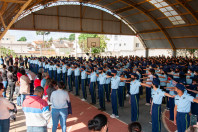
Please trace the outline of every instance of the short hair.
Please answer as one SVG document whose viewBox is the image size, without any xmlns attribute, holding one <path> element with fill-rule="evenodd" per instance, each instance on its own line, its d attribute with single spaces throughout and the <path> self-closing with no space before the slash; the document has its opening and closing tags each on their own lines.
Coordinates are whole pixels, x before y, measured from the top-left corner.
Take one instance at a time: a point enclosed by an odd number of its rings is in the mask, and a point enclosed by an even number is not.
<svg viewBox="0 0 198 132">
<path fill-rule="evenodd" d="M 24 69 L 21 69 L 21 74 L 23 75 L 27 74 L 26 73 Z"/>
<path fill-rule="evenodd" d="M 4 89 L 3 84 L 4 83 L 0 83 L 0 90 Z"/>
<path fill-rule="evenodd" d="M 63 89 L 64 87 L 64 82 L 62 81 L 57 83 L 59 89 Z"/>
<path fill-rule="evenodd" d="M 38 73 L 37 76 L 39 79 L 40 81 L 42 78 L 42 73 Z"/>
<path fill-rule="evenodd" d="M 88 121 L 88 129 L 94 131 L 101 131 L 102 128 L 106 125 L 107 125 L 107 117 L 106 116 L 102 114 L 97 114 L 99 115 L 96 115 L 93 119 Z"/>
<path fill-rule="evenodd" d="M 3 68 L 6 68 L 6 66 L 7 65 L 3 64 Z"/>
<path fill-rule="evenodd" d="M 155 70 L 154 69 L 150 69 L 149 71 L 149 73 L 150 71 L 153 76 L 155 74 Z"/>
<path fill-rule="evenodd" d="M 142 128 L 140 123 L 138 122 L 132 122 L 134 123 L 130 123 L 128 126 L 128 131 L 131 132 L 141 132 Z"/>
<path fill-rule="evenodd" d="M 11 66 L 9 66 L 8 69 L 8 71 L 12 72 L 13 71 L 13 67 Z"/>
<path fill-rule="evenodd" d="M 44 91 L 43 87 L 39 86 L 37 86 L 34 91 L 34 93 L 43 93 Z"/>
</svg>

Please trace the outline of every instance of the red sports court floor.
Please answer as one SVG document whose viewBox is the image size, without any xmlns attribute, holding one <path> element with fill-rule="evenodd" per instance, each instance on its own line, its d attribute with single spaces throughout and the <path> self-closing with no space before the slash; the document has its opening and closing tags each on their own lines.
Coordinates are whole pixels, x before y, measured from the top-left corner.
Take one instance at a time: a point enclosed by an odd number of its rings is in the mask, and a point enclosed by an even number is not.
<svg viewBox="0 0 198 132">
<path fill-rule="evenodd" d="M 82 102 L 79 98 L 71 94 L 69 94 L 71 99 L 72 107 L 73 114 L 68 116 L 67 123 L 67 132 L 88 132 L 87 124 L 89 120 L 93 118 L 96 115 L 100 113 L 104 114 L 108 117 L 109 127 L 109 131 L 112 132 L 127 132 L 127 124 L 126 124 L 122 122 L 117 119 L 114 119 L 110 118 L 110 115 L 104 112 L 99 111 L 97 108 L 91 105 L 86 102 Z M 18 107 L 17 121 L 11 123 L 10 132 L 25 132 L 26 130 L 25 121 L 25 117 L 22 110 L 21 111 L 21 107 Z M 58 129 L 58 132 L 61 132 L 61 129 Z M 49 129 L 49 132 L 51 132 L 51 129 Z"/>
</svg>

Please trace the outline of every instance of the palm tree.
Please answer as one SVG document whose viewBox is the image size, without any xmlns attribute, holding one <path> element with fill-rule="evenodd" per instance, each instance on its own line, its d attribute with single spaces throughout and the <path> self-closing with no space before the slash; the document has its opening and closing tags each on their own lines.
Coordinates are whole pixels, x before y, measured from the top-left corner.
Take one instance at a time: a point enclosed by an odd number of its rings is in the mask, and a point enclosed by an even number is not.
<svg viewBox="0 0 198 132">
<path fill-rule="evenodd" d="M 44 47 L 45 45 L 44 39 L 45 35 L 49 35 L 50 33 L 51 32 L 41 31 L 36 31 L 36 35 L 42 35 L 43 37 L 43 43 Z M 42 43 L 40 46 L 40 54 L 42 57 Z"/>
</svg>

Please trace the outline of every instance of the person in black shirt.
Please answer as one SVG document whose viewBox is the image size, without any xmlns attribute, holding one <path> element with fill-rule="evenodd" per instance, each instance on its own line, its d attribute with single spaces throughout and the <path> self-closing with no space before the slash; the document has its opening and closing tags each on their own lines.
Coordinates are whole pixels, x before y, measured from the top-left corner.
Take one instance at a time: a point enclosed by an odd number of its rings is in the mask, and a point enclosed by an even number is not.
<svg viewBox="0 0 198 132">
<path fill-rule="evenodd" d="M 28 59 L 26 55 L 25 58 L 25 68 L 28 69 L 27 62 L 28 64 Z"/>
<path fill-rule="evenodd" d="M 15 89 L 15 84 L 16 78 L 13 73 L 13 67 L 11 66 L 9 66 L 7 75 L 8 79 L 8 85 L 10 89 L 9 100 L 9 101 L 13 101 L 13 96 Z"/>
<path fill-rule="evenodd" d="M 3 65 L 2 76 L 4 88 L 3 97 L 6 97 L 7 86 L 8 84 L 7 76 L 7 72 L 6 65 Z"/>
</svg>

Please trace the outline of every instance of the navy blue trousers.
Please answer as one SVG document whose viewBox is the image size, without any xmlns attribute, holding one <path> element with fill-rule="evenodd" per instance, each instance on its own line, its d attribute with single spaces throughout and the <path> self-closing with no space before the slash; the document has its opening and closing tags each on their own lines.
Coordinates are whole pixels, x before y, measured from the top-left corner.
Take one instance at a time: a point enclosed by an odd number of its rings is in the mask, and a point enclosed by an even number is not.
<svg viewBox="0 0 198 132">
<path fill-rule="evenodd" d="M 165 97 L 166 99 L 166 107 L 170 109 L 169 103 L 168 99 L 169 101 L 169 97 Z M 166 93 L 169 93 L 169 90 L 166 90 Z"/>
<path fill-rule="evenodd" d="M 80 83 L 79 76 L 75 76 L 75 85 L 76 91 L 76 95 L 79 95 L 79 85 Z"/>
<path fill-rule="evenodd" d="M 55 81 L 58 81 L 56 80 L 57 78 L 57 71 L 55 70 L 53 70 L 53 76 Z"/>
<path fill-rule="evenodd" d="M 116 89 L 112 89 L 111 96 L 111 100 L 112 106 L 113 114 L 118 115 L 118 90 Z"/>
<path fill-rule="evenodd" d="M 99 89 L 99 100 L 100 108 L 105 109 L 105 84 L 100 84 L 99 87 L 98 91 Z"/>
<path fill-rule="evenodd" d="M 96 104 L 96 86 L 95 82 L 91 82 L 90 85 L 90 90 L 92 102 L 94 104 Z"/>
<path fill-rule="evenodd" d="M 198 115 L 198 104 L 196 103 L 191 103 L 191 113 L 195 115 Z"/>
<path fill-rule="evenodd" d="M 134 94 L 136 95 L 131 95 L 130 99 L 131 105 L 131 121 L 134 122 L 138 121 L 139 117 L 139 94 Z"/>
<path fill-rule="evenodd" d="M 119 105 L 120 107 L 124 107 L 124 86 L 119 86 L 118 93 Z"/>
<path fill-rule="evenodd" d="M 183 113 L 177 112 L 177 116 L 176 119 L 178 132 L 184 132 L 188 129 L 190 122 L 190 118 L 189 113 Z"/>
<path fill-rule="evenodd" d="M 150 103 L 151 97 L 151 88 L 147 87 L 146 88 L 146 103 Z"/>
<path fill-rule="evenodd" d="M 83 96 L 84 99 L 87 99 L 87 95 L 86 86 L 86 79 L 81 79 L 81 84 Z"/>
<path fill-rule="evenodd" d="M 152 109 L 152 132 L 161 132 L 161 105 L 155 104 L 153 102 Z"/>
<path fill-rule="evenodd" d="M 72 91 L 73 91 L 72 84 L 71 76 L 72 75 L 68 76 L 68 82 L 69 90 Z"/>
<path fill-rule="evenodd" d="M 65 85 L 66 88 L 67 85 L 67 73 L 62 73 L 62 79 Z"/>
<path fill-rule="evenodd" d="M 105 89 L 107 102 L 110 102 L 110 92 L 111 88 L 110 90 L 110 84 L 105 84 Z"/>
<path fill-rule="evenodd" d="M 97 81 L 97 85 L 98 91 L 98 97 L 99 95 L 99 90 L 100 84 L 99 86 L 99 81 Z"/>
<path fill-rule="evenodd" d="M 89 87 L 90 83 L 90 78 L 87 78 L 87 84 Z"/>
<path fill-rule="evenodd" d="M 45 67 L 44 70 L 45 74 L 47 71 L 47 69 Z"/>
<path fill-rule="evenodd" d="M 127 94 L 130 94 L 130 83 L 126 83 L 127 90 Z"/>
<path fill-rule="evenodd" d="M 61 73 L 57 73 L 57 82 L 60 82 L 61 80 Z"/>
<path fill-rule="evenodd" d="M 168 100 L 169 104 L 169 108 L 170 112 L 169 110 L 170 114 L 170 118 L 169 119 L 173 121 L 174 121 L 174 106 L 175 108 L 174 98 L 169 98 L 169 102 Z"/>
<path fill-rule="evenodd" d="M 52 72 L 54 71 L 50 70 L 49 71 L 49 75 L 51 79 L 52 77 Z"/>
</svg>

